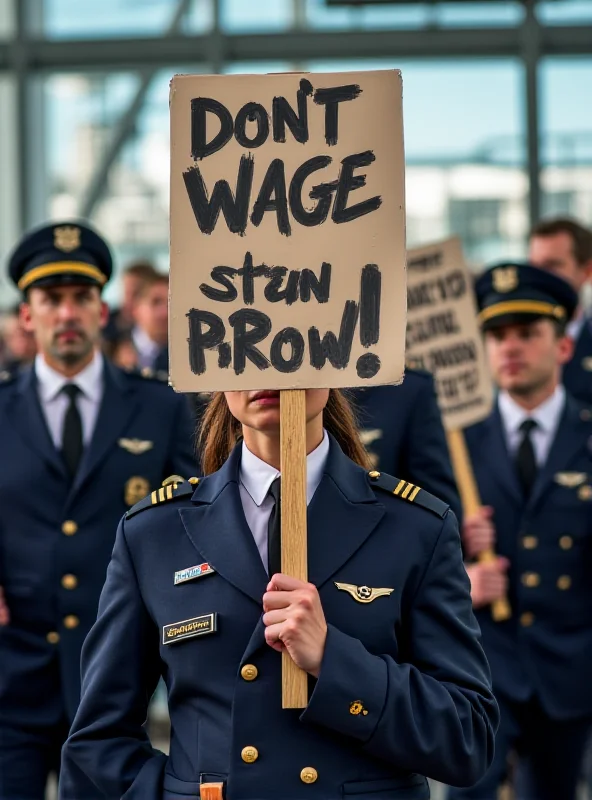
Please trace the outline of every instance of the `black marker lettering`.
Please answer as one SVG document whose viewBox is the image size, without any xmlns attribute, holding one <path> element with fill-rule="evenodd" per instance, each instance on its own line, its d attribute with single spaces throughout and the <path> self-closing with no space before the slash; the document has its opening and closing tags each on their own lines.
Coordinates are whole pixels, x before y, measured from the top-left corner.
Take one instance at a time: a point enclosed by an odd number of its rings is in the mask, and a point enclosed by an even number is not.
<svg viewBox="0 0 592 800">
<path fill-rule="evenodd" d="M 317 226 L 325 221 L 330 210 L 332 195 L 335 188 L 335 184 L 321 184 L 314 187 L 310 194 L 311 199 L 320 200 L 312 211 L 307 211 L 304 207 L 302 199 L 302 188 L 305 180 L 310 174 L 331 164 L 332 158 L 328 156 L 316 156 L 306 161 L 296 170 L 290 184 L 289 193 L 290 207 L 295 220 L 302 225 L 308 227 Z"/>
<path fill-rule="evenodd" d="M 331 146 L 337 144 L 338 138 L 338 104 L 341 102 L 350 101 L 356 99 L 362 91 L 359 85 L 345 85 L 343 86 L 316 90 L 314 97 L 314 103 L 321 105 L 325 105 L 325 139 L 327 144 Z"/>
<path fill-rule="evenodd" d="M 230 343 L 224 342 L 218 346 L 218 367 L 222 369 L 223 368 L 227 368 L 230 366 L 232 358 L 232 353 Z"/>
<path fill-rule="evenodd" d="M 272 303 L 279 302 L 285 299 L 286 305 L 292 305 L 298 298 L 298 288 L 300 277 L 300 272 L 296 270 L 290 271 L 285 288 L 280 288 L 288 268 L 282 267 L 273 267 L 270 272 L 272 279 L 265 288 L 264 293 L 266 299 Z"/>
<path fill-rule="evenodd" d="M 259 226 L 266 211 L 276 211 L 277 223 L 279 232 L 287 236 L 291 234 L 286 193 L 286 187 L 284 165 L 282 159 L 274 159 L 269 165 L 251 215 L 251 221 L 255 226 Z"/>
<path fill-rule="evenodd" d="M 349 156 L 343 159 L 338 182 L 338 186 L 332 214 L 332 218 L 335 223 L 344 223 L 377 210 L 383 201 L 379 195 L 347 208 L 349 192 L 364 186 L 366 182 L 366 175 L 353 176 L 353 172 L 356 168 L 369 165 L 375 161 L 375 157 L 372 151 L 367 151 Z"/>
<path fill-rule="evenodd" d="M 333 367 L 340 369 L 346 368 L 349 362 L 358 315 L 358 305 L 353 301 L 346 301 L 340 328 L 339 338 L 332 332 L 327 332 L 321 340 L 317 327 L 310 327 L 308 334 L 311 366 L 320 370 L 328 359 Z"/>
<path fill-rule="evenodd" d="M 303 269 L 300 281 L 300 300 L 303 302 L 309 302 L 312 291 L 318 303 L 324 303 L 328 302 L 330 290 L 331 272 L 331 264 L 326 262 L 322 262 L 320 278 L 318 279 L 312 270 L 308 269 Z"/>
<path fill-rule="evenodd" d="M 237 269 L 227 266 L 217 266 L 212 269 L 211 274 L 212 280 L 225 287 L 224 290 L 211 287 L 204 283 L 199 286 L 202 293 L 209 299 L 220 302 L 231 302 L 237 298 L 238 292 L 233 282 L 228 276 L 233 277 L 239 272 Z"/>
<path fill-rule="evenodd" d="M 215 185 L 210 200 L 208 200 L 208 193 L 199 168 L 197 165 L 188 169 L 183 175 L 188 196 L 198 225 L 202 233 L 211 234 L 215 227 L 221 209 L 230 232 L 243 235 L 246 227 L 248 215 L 248 207 L 252 183 L 254 163 L 252 156 L 241 156 L 237 179 L 236 199 L 226 180 L 218 180 Z"/>
<path fill-rule="evenodd" d="M 254 309 L 242 309 L 233 313 L 229 318 L 229 322 L 234 328 L 234 349 L 233 368 L 236 375 L 244 373 L 247 358 L 260 370 L 264 370 L 270 366 L 270 362 L 255 345 L 267 337 L 271 330 L 272 325 L 269 317 L 262 312 Z M 251 330 L 246 330 L 249 325 Z"/>
<path fill-rule="evenodd" d="M 206 371 L 205 350 L 215 348 L 222 343 L 225 335 L 225 327 L 221 319 L 216 315 L 205 310 L 191 309 L 187 315 L 189 322 L 189 336 L 188 340 L 190 368 L 194 374 L 201 375 Z M 206 330 L 202 329 L 204 324 L 208 326 Z"/>
<path fill-rule="evenodd" d="M 285 373 L 294 373 L 301 365 L 303 360 L 305 345 L 302 335 L 296 328 L 290 327 L 286 327 L 276 334 L 273 340 L 270 350 L 270 357 L 273 367 L 280 372 Z M 291 349 L 290 359 L 284 359 L 282 350 L 284 345 L 290 345 Z"/>
<path fill-rule="evenodd" d="M 251 253 L 247 251 L 244 260 L 242 269 L 238 270 L 238 274 L 243 276 L 243 300 L 246 305 L 252 305 L 254 302 L 254 278 L 267 275 L 269 274 L 269 268 L 264 264 L 254 267 Z"/>
<path fill-rule="evenodd" d="M 266 140 L 269 134 L 269 117 L 264 107 L 257 103 L 251 102 L 244 105 L 239 111 L 235 120 L 235 138 L 240 145 L 246 148 L 256 148 L 262 145 Z M 246 131 L 246 121 L 255 122 L 257 126 L 257 131 L 253 138 L 248 137 Z"/>
<path fill-rule="evenodd" d="M 231 114 L 225 106 L 212 98 L 194 98 L 191 102 L 191 155 L 194 160 L 202 159 L 216 152 L 226 145 L 232 136 L 233 130 L 233 122 Z M 219 132 L 208 145 L 206 141 L 206 111 L 214 113 L 219 119 L 221 127 Z"/>
<path fill-rule="evenodd" d="M 297 92 L 297 98 L 298 116 L 286 99 L 281 96 L 273 98 L 272 108 L 273 128 L 273 135 L 274 141 L 282 143 L 286 142 L 286 133 L 285 128 L 287 124 L 295 139 L 300 143 L 305 143 L 309 137 L 307 111 L 307 97 L 312 95 L 313 87 L 307 79 L 301 79 L 300 88 Z"/>
<path fill-rule="evenodd" d="M 356 372 L 361 379 L 368 379 L 374 377 L 379 371 L 381 364 L 379 357 L 373 353 L 366 353 L 359 357 L 356 363 Z"/>
<path fill-rule="evenodd" d="M 360 341 L 363 347 L 370 347 L 378 342 L 380 333 L 381 280 L 381 274 L 377 264 L 367 264 L 362 270 L 360 286 Z"/>
</svg>

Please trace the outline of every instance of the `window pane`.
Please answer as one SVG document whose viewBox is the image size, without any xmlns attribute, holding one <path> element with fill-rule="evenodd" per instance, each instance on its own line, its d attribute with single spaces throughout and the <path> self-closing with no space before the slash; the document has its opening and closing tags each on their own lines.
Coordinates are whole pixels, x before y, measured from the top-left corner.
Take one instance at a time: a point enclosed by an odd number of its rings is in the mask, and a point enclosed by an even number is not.
<svg viewBox="0 0 592 800">
<path fill-rule="evenodd" d="M 592 102 L 583 102 L 590 94 L 589 88 L 592 84 L 592 58 L 550 58 L 544 60 L 541 70 L 541 92 L 542 162 L 544 166 L 541 179 L 543 192 L 543 213 L 548 214 L 571 214 L 590 224 L 592 220 Z"/>
<path fill-rule="evenodd" d="M 523 255 L 527 223 L 527 181 L 525 171 L 525 142 L 522 108 L 522 68 L 518 62 L 506 60 L 478 60 L 418 62 L 376 60 L 372 61 L 338 63 L 314 62 L 307 65 L 313 71 L 401 68 L 403 83 L 407 200 L 407 232 L 409 245 L 413 246 L 457 233 L 463 238 L 465 253 L 472 263 L 478 264 L 505 257 Z"/>
<path fill-rule="evenodd" d="M 179 0 L 83 0 L 44 0 L 44 16 L 43 21 L 45 36 L 58 39 L 81 38 L 147 36 L 157 35 L 165 32 L 175 14 Z M 212 0 L 192 0 L 181 28 L 181 32 L 201 33 L 211 29 L 213 16 Z"/>
<path fill-rule="evenodd" d="M 539 2 L 536 8 L 538 17 L 543 24 L 572 24 L 582 22 L 592 22 L 592 3 L 588 0 L 562 0 L 562 2 L 557 2 L 557 0 L 544 0 Z"/>
<path fill-rule="evenodd" d="M 523 7 L 515 0 L 507 0 L 503 2 L 480 2 L 406 3 L 387 5 L 328 5 L 326 0 L 306 0 L 306 10 L 307 22 L 311 27 L 329 29 L 421 28 L 427 26 L 502 26 L 519 24 L 523 18 Z"/>
<path fill-rule="evenodd" d="M 293 0 L 257 0 L 253 2 L 247 2 L 243 0 L 219 0 L 221 6 L 220 25 L 225 32 L 274 32 L 286 30 L 293 24 Z"/>
</svg>

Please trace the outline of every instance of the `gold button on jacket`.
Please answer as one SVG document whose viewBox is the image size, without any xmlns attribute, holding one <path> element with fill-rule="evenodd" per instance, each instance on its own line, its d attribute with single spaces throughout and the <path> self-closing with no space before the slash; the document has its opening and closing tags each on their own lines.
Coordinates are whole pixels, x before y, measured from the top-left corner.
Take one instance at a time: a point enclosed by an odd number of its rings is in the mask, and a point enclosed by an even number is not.
<svg viewBox="0 0 592 800">
<path fill-rule="evenodd" d="M 522 544 L 525 549 L 536 549 L 538 545 L 538 538 L 534 536 L 528 535 L 529 536 L 524 536 L 522 540 Z"/>
<path fill-rule="evenodd" d="M 72 574 L 65 574 L 61 580 L 61 584 L 64 589 L 71 590 L 75 589 L 78 585 L 78 580 L 76 576 Z"/>
<path fill-rule="evenodd" d="M 520 624 L 524 627 L 530 627 L 533 623 L 535 618 L 533 612 L 524 612 L 520 617 Z"/>
<path fill-rule="evenodd" d="M 241 677 L 246 681 L 252 681 L 256 679 L 258 675 L 258 670 L 256 666 L 251 664 L 245 664 L 241 669 Z"/>
<path fill-rule="evenodd" d="M 80 621 L 78 617 L 74 615 L 69 615 L 64 618 L 63 623 L 65 628 L 69 629 L 73 629 L 79 626 Z"/>
<path fill-rule="evenodd" d="M 46 635 L 46 639 L 48 643 L 52 644 L 56 644 L 59 642 L 60 638 L 59 634 L 55 631 L 51 631 Z"/>
<path fill-rule="evenodd" d="M 243 748 L 241 752 L 241 756 L 242 760 L 246 763 L 254 763 L 258 759 L 259 755 L 258 750 L 252 746 L 248 746 Z"/>
<path fill-rule="evenodd" d="M 539 573 L 529 572 L 522 574 L 521 578 L 523 585 L 529 588 L 534 588 L 539 586 L 541 579 Z"/>
<path fill-rule="evenodd" d="M 568 535 L 563 535 L 559 540 L 559 545 L 562 549 L 566 550 L 571 549 L 573 545 L 573 541 L 572 537 Z"/>
<path fill-rule="evenodd" d="M 75 535 L 78 529 L 77 523 L 71 520 L 65 520 L 62 525 L 62 531 L 65 535 L 70 536 Z"/>
<path fill-rule="evenodd" d="M 559 590 L 567 590 L 571 587 L 572 581 L 570 575 L 561 575 L 557 581 L 557 586 Z"/>
<path fill-rule="evenodd" d="M 311 784 L 317 781 L 318 777 L 317 770 L 312 767 L 306 767 L 301 770 L 300 777 L 301 781 L 306 784 Z"/>
</svg>

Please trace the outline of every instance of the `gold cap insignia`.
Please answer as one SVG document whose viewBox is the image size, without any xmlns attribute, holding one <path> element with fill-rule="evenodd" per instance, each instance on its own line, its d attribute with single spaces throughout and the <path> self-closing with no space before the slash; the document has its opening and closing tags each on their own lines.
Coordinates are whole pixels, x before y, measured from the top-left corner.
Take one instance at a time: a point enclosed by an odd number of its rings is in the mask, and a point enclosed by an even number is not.
<svg viewBox="0 0 592 800">
<path fill-rule="evenodd" d="M 357 602 L 364 603 L 369 603 L 382 596 L 388 596 L 395 590 L 391 588 L 372 588 L 366 585 L 358 586 L 346 583 L 335 582 L 335 586 L 340 590 L 348 592 Z"/>
<path fill-rule="evenodd" d="M 587 474 L 582 472 L 559 472 L 555 474 L 555 481 L 560 485 L 569 488 L 574 488 L 586 482 Z"/>
<path fill-rule="evenodd" d="M 507 267 L 499 267 L 493 270 L 492 276 L 493 288 L 500 293 L 504 293 L 512 291 L 518 286 L 519 281 L 517 268 L 513 266 Z"/>
<path fill-rule="evenodd" d="M 75 226 L 60 226 L 55 228 L 54 229 L 54 244 L 55 248 L 67 253 L 71 252 L 80 247 L 81 241 L 81 232 L 79 227 Z"/>
<path fill-rule="evenodd" d="M 118 441 L 119 446 L 134 455 L 140 455 L 148 451 L 153 448 L 153 442 L 149 440 L 141 440 L 136 438 L 132 439 L 126 438 L 120 438 Z"/>
<path fill-rule="evenodd" d="M 124 490 L 124 498 L 126 505 L 133 506 L 150 493 L 150 483 L 146 478 L 139 476 L 133 476 L 125 483 Z"/>
</svg>

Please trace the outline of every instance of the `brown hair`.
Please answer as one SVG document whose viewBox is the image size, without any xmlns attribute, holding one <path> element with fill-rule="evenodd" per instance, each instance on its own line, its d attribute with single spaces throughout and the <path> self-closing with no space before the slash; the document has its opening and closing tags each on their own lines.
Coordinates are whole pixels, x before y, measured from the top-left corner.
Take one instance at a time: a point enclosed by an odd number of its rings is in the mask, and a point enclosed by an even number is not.
<svg viewBox="0 0 592 800">
<path fill-rule="evenodd" d="M 212 395 L 201 420 L 198 431 L 198 448 L 204 474 L 209 474 L 220 469 L 229 456 L 233 448 L 242 434 L 241 423 L 231 414 L 223 392 L 217 392 Z M 352 406 L 342 391 L 330 388 L 328 401 L 323 412 L 323 422 L 326 429 L 336 440 L 343 452 L 354 462 L 365 469 L 369 469 L 371 465 L 369 457 L 360 440 Z"/>
<path fill-rule="evenodd" d="M 153 287 L 159 284 L 166 284 L 168 288 L 169 280 L 169 274 L 154 271 L 154 273 L 145 279 L 138 291 L 136 299 L 137 301 L 145 299 Z"/>
<path fill-rule="evenodd" d="M 123 275 L 129 275 L 144 280 L 148 280 L 157 272 L 154 266 L 150 261 L 139 259 L 128 264 L 123 271 Z"/>
<path fill-rule="evenodd" d="M 578 264 L 583 266 L 592 259 L 592 232 L 588 229 L 576 221 L 570 218 L 559 217 L 540 222 L 532 228 L 529 238 L 538 237 L 547 237 L 562 233 L 568 234 L 571 238 L 573 254 Z"/>
</svg>

